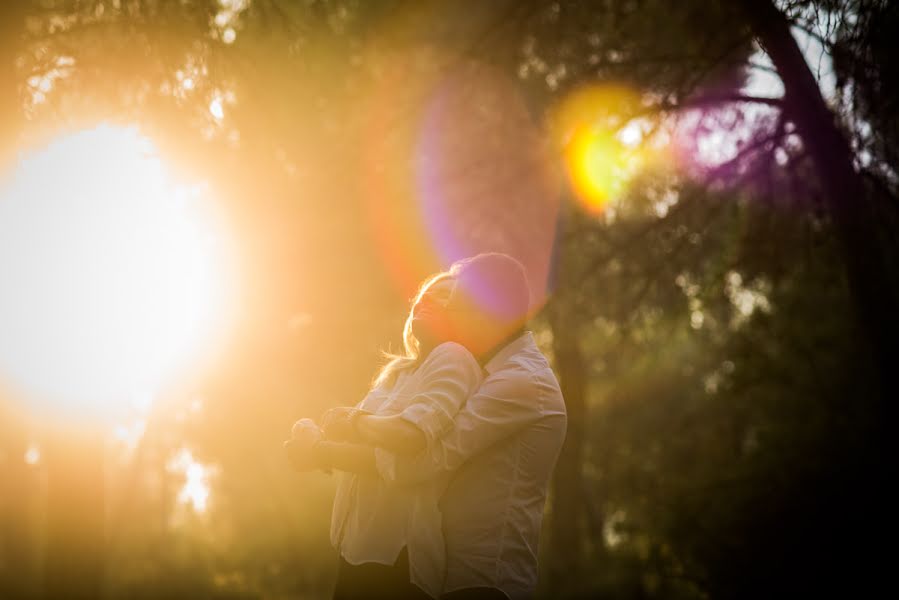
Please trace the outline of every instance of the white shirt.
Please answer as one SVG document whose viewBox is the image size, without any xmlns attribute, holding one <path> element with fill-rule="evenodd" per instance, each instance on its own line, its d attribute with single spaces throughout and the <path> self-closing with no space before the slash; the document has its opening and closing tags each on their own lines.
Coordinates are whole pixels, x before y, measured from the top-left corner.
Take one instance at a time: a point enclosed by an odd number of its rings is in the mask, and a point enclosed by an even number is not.
<svg viewBox="0 0 899 600">
<path fill-rule="evenodd" d="M 446 473 L 455 472 L 441 501 L 447 556 L 447 573 L 443 593 L 470 587 L 494 587 L 513 599 L 533 596 L 537 581 L 537 547 L 549 481 L 565 436 L 567 417 L 559 385 L 546 359 L 535 345 L 531 332 L 527 332 L 506 346 L 486 364 L 487 378 L 454 419 L 454 427 L 422 453 L 410 460 L 379 452 L 379 469 L 383 477 L 391 481 L 412 482 L 444 477 Z"/>
<path fill-rule="evenodd" d="M 331 542 L 347 562 L 354 564 L 371 562 L 393 566 L 403 546 L 408 547 L 410 581 L 435 598 L 440 594 L 446 572 L 444 539 L 438 502 L 446 486 L 448 475 L 443 474 L 408 485 L 397 485 L 377 476 L 342 474 L 332 511 Z M 467 398 L 477 389 L 483 378 L 483 371 L 471 353 L 461 345 L 450 342 L 437 346 L 414 371 L 401 373 L 391 387 L 377 386 L 357 406 L 380 415 L 400 415 L 423 431 L 430 446 L 452 426 L 454 417 Z"/>
</svg>

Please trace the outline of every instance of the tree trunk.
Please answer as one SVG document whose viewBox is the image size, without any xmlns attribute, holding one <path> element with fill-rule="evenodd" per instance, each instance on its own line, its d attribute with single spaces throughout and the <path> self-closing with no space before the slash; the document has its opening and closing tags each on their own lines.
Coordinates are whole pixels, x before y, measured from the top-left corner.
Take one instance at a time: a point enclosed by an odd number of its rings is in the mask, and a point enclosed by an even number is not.
<svg viewBox="0 0 899 600">
<path fill-rule="evenodd" d="M 861 177 L 854 167 L 852 150 L 820 92 L 817 82 L 790 30 L 790 25 L 784 14 L 769 0 L 740 0 L 754 33 L 771 59 L 783 82 L 785 90 L 785 107 L 812 159 L 821 180 L 827 207 L 837 229 L 845 256 L 847 277 L 859 325 L 870 346 L 877 367 L 881 392 L 881 416 L 893 422 L 896 387 L 890 374 L 892 369 L 891 355 L 899 335 L 899 320 L 896 315 L 897 297 L 887 276 L 883 250 L 877 243 L 876 225 L 871 218 L 871 201 Z"/>
<path fill-rule="evenodd" d="M 0 399 L 0 598 L 27 598 L 36 596 L 33 553 L 35 542 L 32 536 L 29 505 L 34 501 L 34 479 L 25 460 L 27 442 L 23 420 L 20 414 L 12 409 L 6 410 Z"/>
<path fill-rule="evenodd" d="M 47 505 L 47 547 L 45 568 L 44 591 L 46 598 L 96 599 L 102 595 L 105 543 L 105 492 L 103 436 L 98 432 L 69 429 L 59 429 L 49 433 L 46 453 L 48 480 Z"/>
<path fill-rule="evenodd" d="M 854 154 L 848 141 L 839 128 L 834 114 L 828 107 L 791 31 L 787 17 L 769 0 L 740 0 L 754 33 L 776 67 L 785 88 L 785 107 L 814 163 L 821 182 L 826 205 L 842 245 L 849 288 L 859 329 L 869 347 L 878 380 L 880 395 L 867 408 L 873 409 L 872 437 L 864 442 L 863 457 L 856 472 L 848 474 L 835 473 L 844 486 L 851 490 L 843 513 L 854 516 L 852 532 L 839 534 L 831 524 L 821 523 L 833 533 L 831 546 L 814 571 L 832 573 L 824 585 L 834 595 L 870 596 L 881 585 L 892 584 L 886 579 L 891 571 L 888 552 L 859 553 L 856 549 L 878 547 L 874 535 L 887 535 L 895 525 L 895 508 L 890 483 L 895 452 L 895 402 L 899 397 L 892 373 L 892 352 L 899 337 L 898 298 L 887 269 L 886 252 L 893 250 L 879 243 L 879 225 L 873 217 L 873 200 L 854 164 Z M 865 402 L 867 398 L 854 398 L 855 402 Z"/>
<path fill-rule="evenodd" d="M 567 582 L 580 576 L 581 556 L 581 518 L 584 513 L 583 498 L 584 425 L 586 418 L 586 372 L 585 361 L 575 325 L 566 318 L 564 298 L 557 296 L 548 313 L 553 339 L 554 365 L 565 402 L 568 419 L 566 438 L 555 469 L 552 484 L 552 508 L 550 516 L 550 540 L 548 558 L 549 588 L 555 591 L 568 587 Z"/>
</svg>

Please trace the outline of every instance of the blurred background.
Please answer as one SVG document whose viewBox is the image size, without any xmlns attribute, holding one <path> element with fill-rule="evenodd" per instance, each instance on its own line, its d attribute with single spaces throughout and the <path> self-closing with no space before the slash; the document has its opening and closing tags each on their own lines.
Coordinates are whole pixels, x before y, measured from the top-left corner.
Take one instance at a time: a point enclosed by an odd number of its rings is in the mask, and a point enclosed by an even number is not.
<svg viewBox="0 0 899 600">
<path fill-rule="evenodd" d="M 865 598 L 889 575 L 890 526 L 895 386 L 889 357 L 897 338 L 898 72 L 889 66 L 899 7 L 887 1 L 836 0 L 465 2 L 367 0 L 8 0 L 0 12 L 0 597 L 217 598 L 326 598 L 331 594 L 337 559 L 327 540 L 334 479 L 291 472 L 280 447 L 295 419 L 361 400 L 387 349 L 398 349 L 408 303 L 421 279 L 458 259 L 487 249 L 508 252 L 526 264 L 534 292 L 533 330 L 560 378 L 569 414 L 568 436 L 553 479 L 541 541 L 540 597 L 664 599 L 806 597 L 827 591 Z"/>
</svg>

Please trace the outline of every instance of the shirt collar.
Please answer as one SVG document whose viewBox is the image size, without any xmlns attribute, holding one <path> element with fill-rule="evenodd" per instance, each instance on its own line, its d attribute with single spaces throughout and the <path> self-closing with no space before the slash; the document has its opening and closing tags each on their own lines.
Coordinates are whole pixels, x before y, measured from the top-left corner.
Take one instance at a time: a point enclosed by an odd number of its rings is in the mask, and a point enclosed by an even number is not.
<svg viewBox="0 0 899 600">
<path fill-rule="evenodd" d="M 526 347 L 534 344 L 533 335 L 532 331 L 527 331 L 511 341 L 492 357 L 484 366 L 488 374 L 492 374 L 501 367 L 513 355 L 521 351 Z"/>
</svg>

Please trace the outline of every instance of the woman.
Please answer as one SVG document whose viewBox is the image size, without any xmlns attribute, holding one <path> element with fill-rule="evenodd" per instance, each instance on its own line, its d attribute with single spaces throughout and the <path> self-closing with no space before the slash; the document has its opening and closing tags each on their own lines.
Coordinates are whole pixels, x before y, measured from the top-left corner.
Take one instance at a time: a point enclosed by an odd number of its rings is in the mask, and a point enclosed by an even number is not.
<svg viewBox="0 0 899 600">
<path fill-rule="evenodd" d="M 408 485 L 395 485 L 388 474 L 394 453 L 407 454 L 428 445 L 452 427 L 453 417 L 482 381 L 482 369 L 472 354 L 455 340 L 452 313 L 446 308 L 456 288 L 456 272 L 452 269 L 428 279 L 417 294 L 404 327 L 404 354 L 393 356 L 376 377 L 371 391 L 356 407 L 331 409 L 321 419 L 322 431 L 306 420 L 297 423 L 294 439 L 287 444 L 290 458 L 296 469 L 335 468 L 342 471 L 332 514 L 331 541 L 341 556 L 334 598 L 423 598 L 439 596 L 445 573 L 445 552 L 438 501 L 447 483 L 445 477 Z"/>
</svg>

